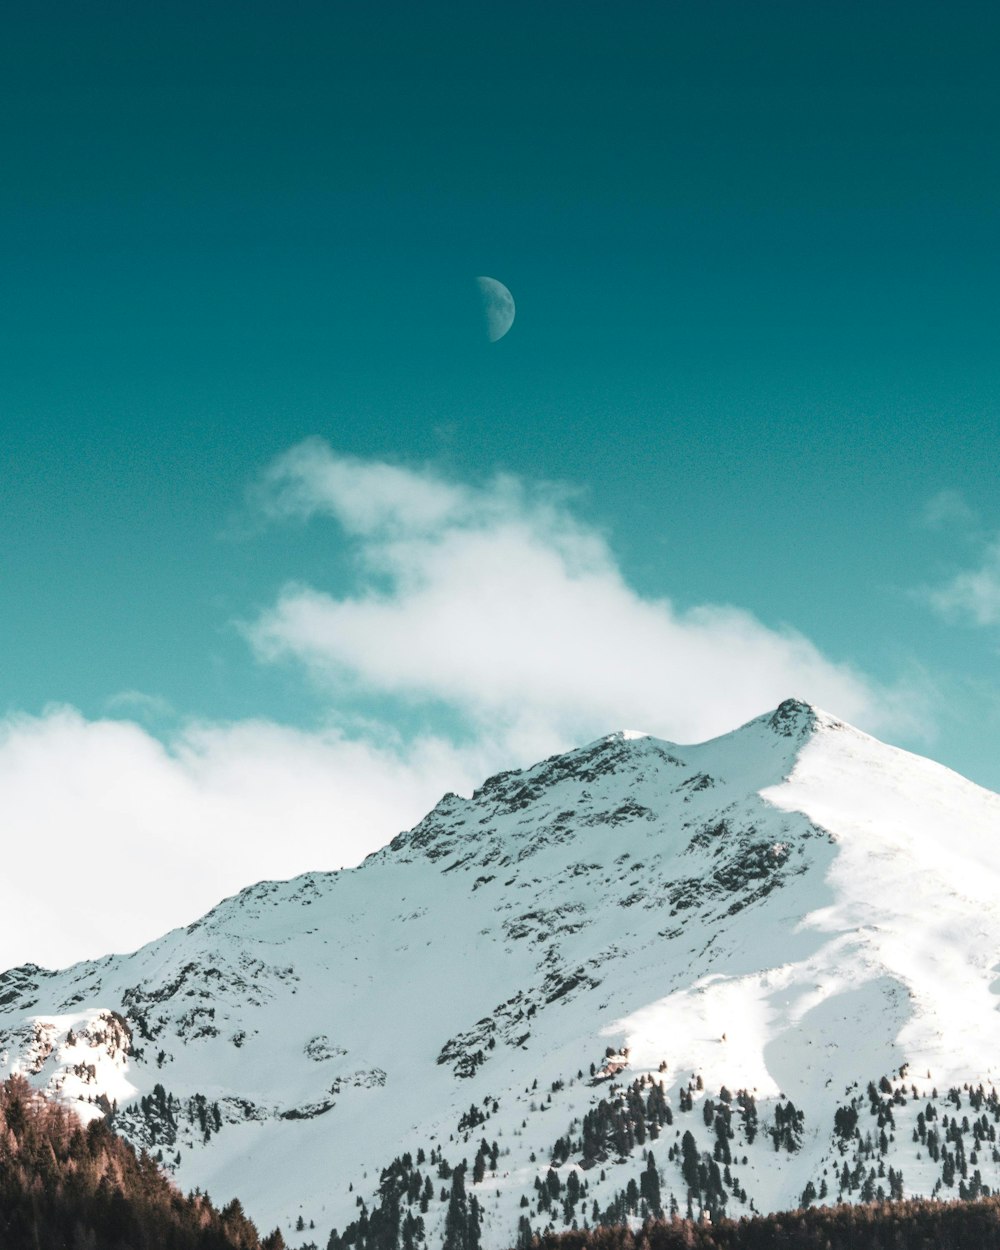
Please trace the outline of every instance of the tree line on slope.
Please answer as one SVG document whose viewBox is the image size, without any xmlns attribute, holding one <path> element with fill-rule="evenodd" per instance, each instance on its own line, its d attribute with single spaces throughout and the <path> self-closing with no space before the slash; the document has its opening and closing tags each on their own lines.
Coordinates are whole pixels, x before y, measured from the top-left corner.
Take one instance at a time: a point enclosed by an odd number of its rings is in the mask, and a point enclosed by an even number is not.
<svg viewBox="0 0 1000 1250">
<path fill-rule="evenodd" d="M 235 1198 L 219 1212 L 204 1193 L 183 1194 L 164 1176 L 146 1152 L 138 1154 L 100 1118 L 83 1127 L 76 1115 L 39 1095 L 22 1077 L 15 1076 L 0 1085 L 0 1245 L 5 1250 L 286 1250 L 279 1230 L 261 1238 Z"/>
</svg>

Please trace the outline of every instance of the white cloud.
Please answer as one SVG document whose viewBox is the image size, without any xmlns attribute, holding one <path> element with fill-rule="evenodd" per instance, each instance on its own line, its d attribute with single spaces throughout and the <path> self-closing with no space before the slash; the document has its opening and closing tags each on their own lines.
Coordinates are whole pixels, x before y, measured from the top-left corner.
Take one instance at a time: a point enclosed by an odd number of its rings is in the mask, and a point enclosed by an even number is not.
<svg viewBox="0 0 1000 1250">
<path fill-rule="evenodd" d="M 1000 625 L 1000 539 L 996 539 L 986 546 L 978 567 L 958 573 L 942 586 L 925 591 L 923 595 L 934 609 L 946 619 L 966 622 L 981 627 Z"/>
<path fill-rule="evenodd" d="M 321 439 L 309 439 L 291 449 L 272 463 L 253 495 L 255 503 L 271 518 L 308 517 L 319 511 L 331 512 L 349 532 L 361 534 L 398 529 L 409 531 L 433 529 L 467 508 L 469 494 L 462 488 L 446 484 L 429 473 L 421 474 L 380 462 L 367 462 L 350 456 L 332 456 Z"/>
<path fill-rule="evenodd" d="M 355 594 L 337 597 L 309 587 L 287 586 L 274 606 L 247 628 L 256 652 L 267 661 L 292 656 L 328 685 L 446 705 L 486 738 L 502 740 L 513 757 L 526 758 L 626 725 L 688 742 L 723 732 L 794 693 L 868 728 L 883 729 L 901 708 L 858 671 L 825 658 L 811 642 L 790 628 L 773 629 L 736 607 L 708 605 L 681 612 L 667 599 L 644 598 L 627 585 L 603 536 L 577 518 L 565 494 L 503 476 L 477 488 L 449 484 L 433 473 L 347 459 L 315 439 L 285 455 L 268 474 L 265 499 L 270 515 L 327 513 L 337 519 L 358 549 L 363 582 Z"/>
<path fill-rule="evenodd" d="M 922 510 L 920 520 L 923 525 L 931 529 L 941 529 L 949 525 L 965 529 L 975 524 L 976 516 L 961 493 L 952 489 L 944 489 L 927 501 Z"/>
<path fill-rule="evenodd" d="M 265 722 L 189 727 L 165 747 L 136 724 L 110 720 L 88 721 L 72 708 L 52 708 L 40 717 L 17 716 L 0 723 L 0 826 L 4 831 L 4 869 L 0 882 L 0 969 L 28 961 L 54 966 L 132 948 L 204 913 L 223 897 L 258 879 L 353 864 L 419 819 L 446 790 L 469 787 L 494 765 L 483 756 L 427 737 L 407 745 L 383 738 L 383 746 L 348 738 L 336 730 L 308 734 Z"/>
</svg>

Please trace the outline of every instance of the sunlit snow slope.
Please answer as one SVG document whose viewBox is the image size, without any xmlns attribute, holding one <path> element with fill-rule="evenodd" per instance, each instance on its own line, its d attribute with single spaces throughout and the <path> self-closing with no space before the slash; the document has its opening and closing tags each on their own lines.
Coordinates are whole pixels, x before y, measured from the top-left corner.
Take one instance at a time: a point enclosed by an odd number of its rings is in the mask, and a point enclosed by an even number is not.
<svg viewBox="0 0 1000 1250">
<path fill-rule="evenodd" d="M 817 1199 L 999 1189 L 1000 1057 L 1000 799 L 935 764 L 887 746 L 811 707 L 791 700 L 729 735 L 694 747 L 621 732 L 527 770 L 494 776 L 469 800 L 448 794 L 421 823 L 353 870 L 256 885 L 136 953 L 50 972 L 28 965 L 0 976 L 0 1072 L 18 1071 L 91 1116 L 113 1109 L 117 1128 L 164 1160 L 184 1187 L 200 1186 L 221 1202 L 236 1194 L 263 1230 L 280 1223 L 290 1244 L 325 1244 L 331 1231 L 388 1211 L 417 1245 L 440 1246 L 448 1208 L 479 1225 L 484 1247 L 509 1247 L 524 1230 L 640 1215 L 652 1209 L 770 1210 Z M 466 1163 L 461 1196 L 452 1170 Z"/>
</svg>

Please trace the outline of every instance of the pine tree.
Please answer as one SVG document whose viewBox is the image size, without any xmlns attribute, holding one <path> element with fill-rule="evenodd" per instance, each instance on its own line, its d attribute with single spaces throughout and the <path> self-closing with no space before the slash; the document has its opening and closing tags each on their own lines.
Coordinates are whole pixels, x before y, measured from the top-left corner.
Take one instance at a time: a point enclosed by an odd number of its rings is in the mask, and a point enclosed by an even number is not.
<svg viewBox="0 0 1000 1250">
<path fill-rule="evenodd" d="M 662 1215 L 660 1180 L 653 1153 L 649 1151 L 647 1159 L 647 1166 L 641 1177 L 640 1184 L 640 1194 L 647 1202 L 651 1212 L 658 1217 Z"/>
<path fill-rule="evenodd" d="M 683 1136 L 681 1145 L 682 1153 L 682 1162 L 681 1169 L 682 1175 L 689 1189 L 696 1192 L 700 1190 L 699 1166 L 699 1155 L 694 1138 L 690 1131 L 686 1131 Z"/>
<path fill-rule="evenodd" d="M 453 1171 L 451 1192 L 445 1222 L 444 1238 L 442 1250 L 478 1250 L 479 1242 L 479 1221 L 480 1207 L 474 1196 L 470 1201 L 467 1196 L 465 1184 L 465 1165 L 461 1164 Z"/>
</svg>

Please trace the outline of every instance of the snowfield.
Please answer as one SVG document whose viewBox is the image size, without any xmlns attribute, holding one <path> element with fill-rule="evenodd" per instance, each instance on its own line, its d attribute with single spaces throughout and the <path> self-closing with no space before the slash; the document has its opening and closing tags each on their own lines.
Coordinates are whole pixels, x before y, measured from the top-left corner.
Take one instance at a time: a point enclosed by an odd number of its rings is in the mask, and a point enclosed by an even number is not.
<svg viewBox="0 0 1000 1250">
<path fill-rule="evenodd" d="M 689 747 L 626 732 L 485 783 L 470 800 L 448 794 L 425 819 L 355 869 L 251 886 L 198 921 L 134 952 L 51 972 L 29 965 L 0 976 L 0 1073 L 19 1072 L 87 1117 L 112 1113 L 117 1129 L 161 1159 L 184 1188 L 200 1187 L 221 1203 L 236 1195 L 263 1231 L 279 1223 L 290 1244 L 317 1243 L 378 1210 L 409 1220 L 413 1244 L 440 1245 L 448 1209 L 466 1211 L 489 1250 L 515 1245 L 526 1229 L 640 1216 L 648 1210 L 768 1211 L 824 1200 L 1000 1191 L 1000 1099 L 1000 798 L 931 762 L 890 747 L 792 699 L 723 738 Z M 463 1200 L 453 1170 L 465 1161 Z"/>
</svg>

